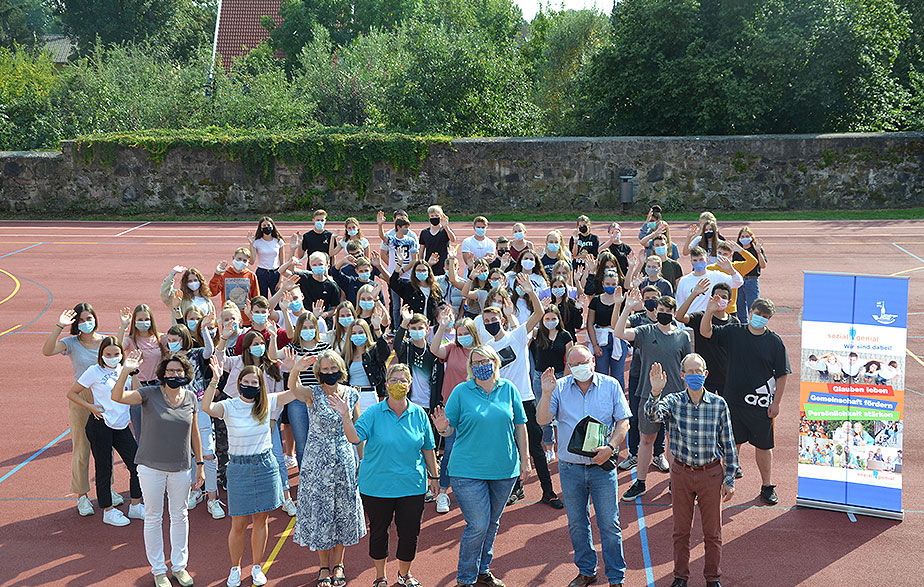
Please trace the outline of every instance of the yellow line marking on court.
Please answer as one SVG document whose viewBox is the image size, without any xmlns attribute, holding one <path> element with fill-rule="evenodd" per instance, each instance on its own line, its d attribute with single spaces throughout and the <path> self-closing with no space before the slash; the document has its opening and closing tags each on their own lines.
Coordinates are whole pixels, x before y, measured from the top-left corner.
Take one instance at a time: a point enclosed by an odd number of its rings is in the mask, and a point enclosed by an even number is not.
<svg viewBox="0 0 924 587">
<path fill-rule="evenodd" d="M 924 266 L 908 269 L 891 274 L 890 276 L 896 276 L 901 275 L 907 273 L 914 272 L 919 270 L 924 269 Z"/>
<path fill-rule="evenodd" d="M 21 327 L 22 326 L 21 324 L 17 324 L 17 325 L 13 327 L 8 329 L 0 334 L 0 337 L 17 329 Z"/>
<path fill-rule="evenodd" d="M 923 366 L 924 366 L 924 360 L 923 360 L 908 349 L 906 347 L 906 350 L 907 354 L 917 361 L 917 362 Z"/>
<path fill-rule="evenodd" d="M 4 270 L 0 268 L 0 272 L 10 277 L 15 282 L 15 286 L 13 291 L 5 298 L 0 302 L 0 305 L 4 303 L 14 296 L 19 292 L 21 285 L 19 280 L 15 276 Z"/>
<path fill-rule="evenodd" d="M 276 557 L 289 535 L 292 531 L 296 522 L 296 518 L 292 517 L 287 527 L 276 544 L 274 548 L 261 569 L 265 572 L 268 571 L 274 562 Z"/>
</svg>

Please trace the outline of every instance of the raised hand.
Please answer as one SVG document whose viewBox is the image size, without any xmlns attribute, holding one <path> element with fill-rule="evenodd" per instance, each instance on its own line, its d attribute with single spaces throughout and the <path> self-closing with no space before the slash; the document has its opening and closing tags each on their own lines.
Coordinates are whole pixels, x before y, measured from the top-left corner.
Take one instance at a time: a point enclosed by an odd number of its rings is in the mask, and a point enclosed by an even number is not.
<svg viewBox="0 0 924 587">
<path fill-rule="evenodd" d="M 586 269 L 588 273 L 593 273 L 596 269 L 596 256 L 588 254 L 586 258 L 585 263 Z"/>
<path fill-rule="evenodd" d="M 186 267 L 181 265 L 177 265 L 172 268 L 172 272 L 175 274 L 181 274 L 186 271 Z"/>
<path fill-rule="evenodd" d="M 640 310 L 644 308 L 644 304 L 641 293 L 637 287 L 633 287 L 629 294 L 627 303 L 626 304 L 628 308 L 632 311 L 636 311 Z"/>
<path fill-rule="evenodd" d="M 120 311 L 120 318 L 123 329 L 128 327 L 131 321 L 132 315 L 132 308 L 125 306 Z"/>
<path fill-rule="evenodd" d="M 520 285 L 523 290 L 527 293 L 533 291 L 533 286 L 531 281 L 527 275 L 520 273 L 515 278 L 516 283 Z"/>
<path fill-rule="evenodd" d="M 279 303 L 280 306 L 283 311 L 287 311 L 290 305 L 293 300 L 293 297 L 290 291 L 286 291 L 283 295 Z"/>
<path fill-rule="evenodd" d="M 688 227 L 687 233 L 688 231 L 688 235 L 691 239 L 697 235 L 697 234 L 700 230 L 700 228 L 698 224 L 693 224 Z"/>
<path fill-rule="evenodd" d="M 283 289 L 288 290 L 292 290 L 299 287 L 300 278 L 299 275 L 293 273 L 293 274 L 286 276 L 283 283 Z"/>
<path fill-rule="evenodd" d="M 728 257 L 723 256 L 719 256 L 717 259 L 719 267 L 724 271 L 730 274 L 733 270 L 732 260 Z"/>
<path fill-rule="evenodd" d="M 705 277 L 700 279 L 692 290 L 691 295 L 694 297 L 707 293 L 711 284 L 710 280 Z"/>
<path fill-rule="evenodd" d="M 413 316 L 413 313 L 410 308 L 406 303 L 401 306 L 401 311 L 402 325 L 407 325 L 407 324 Z"/>
<path fill-rule="evenodd" d="M 380 210 L 377 213 L 376 218 L 377 224 L 381 225 L 384 224 L 385 220 L 385 215 L 384 211 Z"/>
<path fill-rule="evenodd" d="M 555 389 L 556 381 L 554 370 L 552 367 L 548 367 L 541 375 L 541 388 L 544 397 L 548 392 L 549 394 Z"/>
<path fill-rule="evenodd" d="M 317 355 L 303 355 L 297 359 L 294 365 L 294 369 L 300 372 L 310 369 L 317 361 Z"/>
<path fill-rule="evenodd" d="M 323 313 L 325 309 L 325 304 L 323 299 L 317 299 L 312 305 L 312 312 L 316 317 L 320 317 Z"/>
<path fill-rule="evenodd" d="M 350 408 L 346 400 L 335 393 L 326 397 L 328 403 L 333 410 L 344 418 L 348 418 L 350 414 Z"/>
<path fill-rule="evenodd" d="M 454 318 L 453 311 L 451 307 L 447 305 L 443 307 L 440 311 L 439 316 L 439 323 L 444 329 L 448 329 L 454 322 Z"/>
<path fill-rule="evenodd" d="M 229 264 L 225 261 L 220 261 L 222 262 L 219 262 L 216 268 L 216 272 L 217 274 L 221 274 L 225 273 L 228 269 L 229 268 Z"/>
<path fill-rule="evenodd" d="M 296 250 L 301 243 L 302 238 L 302 234 L 298 231 L 291 235 L 289 242 L 290 246 L 292 250 Z"/>
<path fill-rule="evenodd" d="M 625 295 L 621 286 L 617 286 L 615 291 L 613 295 L 615 300 L 614 303 L 618 305 L 622 303 L 625 299 Z"/>
<path fill-rule="evenodd" d="M 450 427 L 450 423 L 445 414 L 444 408 L 441 406 L 434 407 L 434 409 L 430 417 L 438 432 L 443 433 Z"/>
<path fill-rule="evenodd" d="M 226 321 L 223 325 L 221 333 L 221 337 L 227 340 L 233 335 L 236 330 L 236 322 L 232 319 Z"/>
<path fill-rule="evenodd" d="M 439 253 L 437 252 L 433 252 L 428 259 L 428 263 L 432 265 L 437 263 L 439 259 Z"/>
<path fill-rule="evenodd" d="M 222 370 L 222 360 L 218 356 L 213 354 L 210 358 L 209 364 L 212 374 L 213 379 L 217 380 L 221 376 Z"/>
<path fill-rule="evenodd" d="M 737 242 L 729 239 L 725 241 L 725 243 L 733 252 L 737 252 L 740 253 L 743 249 Z"/>
<path fill-rule="evenodd" d="M 76 321 L 77 315 L 73 310 L 69 309 L 62 312 L 59 317 L 57 324 L 62 327 L 62 329 L 72 324 Z"/>
<path fill-rule="evenodd" d="M 711 297 L 707 303 L 706 313 L 717 313 L 721 311 L 720 302 L 720 297 L 716 294 Z"/>
<path fill-rule="evenodd" d="M 383 308 L 377 303 L 374 307 L 372 312 L 371 321 L 372 326 L 376 329 L 381 329 L 383 323 L 385 318 L 385 312 Z"/>
<path fill-rule="evenodd" d="M 292 348 L 287 345 L 283 350 L 283 355 L 284 355 L 282 363 L 283 367 L 283 371 L 288 372 L 292 372 L 294 369 L 298 358 L 296 354 Z"/>
<path fill-rule="evenodd" d="M 667 384 L 668 378 L 660 363 L 656 362 L 652 365 L 649 376 L 652 394 L 660 394 Z"/>
</svg>

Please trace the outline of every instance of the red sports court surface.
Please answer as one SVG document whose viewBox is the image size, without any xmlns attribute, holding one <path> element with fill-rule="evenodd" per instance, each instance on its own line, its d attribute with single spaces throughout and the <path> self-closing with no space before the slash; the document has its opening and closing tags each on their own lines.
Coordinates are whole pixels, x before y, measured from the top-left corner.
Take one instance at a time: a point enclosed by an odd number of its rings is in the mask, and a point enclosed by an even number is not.
<svg viewBox="0 0 924 587">
<path fill-rule="evenodd" d="M 69 488 L 70 450 L 65 392 L 72 382 L 70 362 L 64 357 L 43 358 L 40 348 L 62 310 L 87 300 L 98 310 L 103 333 L 117 329 L 119 308 L 145 302 L 153 307 L 162 326 L 169 317 L 157 294 L 162 280 L 173 265 L 197 266 L 209 278 L 218 261 L 229 258 L 256 223 L 0 222 L 0 351 L 3 357 L 1 406 L 5 419 L 0 441 L 0 585 L 150 585 L 151 579 L 143 548 L 141 520 L 121 529 L 103 525 L 99 511 L 93 517 L 79 518 Z M 770 262 L 761 279 L 761 293 L 772 298 L 780 310 L 769 325 L 786 341 L 794 373 L 798 373 L 802 270 L 909 275 L 911 288 L 907 373 L 904 497 L 904 522 L 795 508 L 798 413 L 797 381 L 790 382 L 777 423 L 774 478 L 781 501 L 776 508 L 758 505 L 759 485 L 752 449 L 744 448 L 742 461 L 746 474 L 724 512 L 724 585 L 920 585 L 924 552 L 919 545 L 924 529 L 922 435 L 917 433 L 924 423 L 924 326 L 924 229 L 924 221 L 792 222 L 753 222 L 752 227 L 766 247 Z M 575 574 L 564 513 L 534 502 L 541 494 L 535 477 L 527 487 L 527 499 L 504 511 L 492 570 L 510 586 L 566 585 Z M 652 472 L 642 504 L 626 503 L 620 509 L 629 585 L 669 585 L 672 579 L 671 520 L 666 474 Z M 456 503 L 448 515 L 437 515 L 431 503 L 426 509 L 414 574 L 427 586 L 454 585 L 458 543 L 464 523 Z M 191 513 L 189 569 L 199 585 L 223 584 L 229 567 L 226 540 L 230 519 L 212 521 L 202 505 Z M 271 515 L 268 553 L 274 552 L 267 573 L 271 585 L 314 585 L 317 574 L 317 556 L 287 539 L 288 516 L 279 511 Z M 371 585 L 374 575 L 365 540 L 346 551 L 346 571 L 351 585 Z M 694 528 L 691 585 L 702 585 L 703 546 Z M 562 224 L 532 223 L 527 238 L 541 244 L 547 231 Z M 127 497 L 128 473 L 117 462 L 114 486 Z M 279 223 L 284 235 L 311 227 L 307 223 Z M 626 241 L 633 245 L 639 222 L 623 224 Z M 510 234 L 510 223 L 489 226 L 490 237 Z M 741 222 L 720 223 L 724 234 L 734 234 Z M 376 247 L 375 225 L 364 223 L 363 230 Z M 459 238 L 472 234 L 471 226 L 456 224 Z M 620 475 L 621 492 L 631 484 L 630 473 Z M 605 236 L 607 222 L 596 222 L 593 231 Z M 674 234 L 685 234 L 685 226 L 675 222 Z M 396 567 L 389 563 L 390 580 L 395 580 Z M 246 573 L 250 559 L 248 546 L 244 559 Z"/>
</svg>

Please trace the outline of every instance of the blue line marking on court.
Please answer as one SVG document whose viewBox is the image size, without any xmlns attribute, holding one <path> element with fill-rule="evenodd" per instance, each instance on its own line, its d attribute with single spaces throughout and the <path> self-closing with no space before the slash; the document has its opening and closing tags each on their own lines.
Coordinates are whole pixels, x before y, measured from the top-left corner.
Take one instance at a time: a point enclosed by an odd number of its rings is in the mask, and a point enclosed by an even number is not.
<svg viewBox="0 0 924 587">
<path fill-rule="evenodd" d="M 647 535 L 647 531 L 642 504 L 640 498 L 636 498 L 636 511 L 639 528 L 640 541 L 642 546 L 643 562 L 645 566 L 645 574 L 648 587 L 654 587 L 655 584 L 654 579 Z M 632 469 L 631 474 L 634 483 L 636 480 L 636 469 Z"/>
<path fill-rule="evenodd" d="M 4 258 L 29 249 L 30 249 L 45 243 L 44 242 L 41 242 L 22 248 L 18 250 L 1 255 L 0 254 L 0 258 Z"/>
<path fill-rule="evenodd" d="M 1 477 L 0 478 L 0 483 L 1 483 L 17 471 L 49 449 L 62 439 L 70 432 L 70 427 L 49 443 L 33 454 L 21 463 Z"/>
<path fill-rule="evenodd" d="M 899 245 L 895 243 L 889 243 L 893 246 L 897 248 L 903 252 L 907 254 L 921 262 L 924 263 L 924 258 L 923 258 L 912 253 L 907 250 Z"/>
</svg>

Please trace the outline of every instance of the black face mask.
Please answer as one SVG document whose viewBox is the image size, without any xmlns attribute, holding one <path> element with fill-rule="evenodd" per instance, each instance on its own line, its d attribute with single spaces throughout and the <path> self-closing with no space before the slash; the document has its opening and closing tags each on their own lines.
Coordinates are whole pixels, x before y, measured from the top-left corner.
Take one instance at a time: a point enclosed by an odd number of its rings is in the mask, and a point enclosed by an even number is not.
<svg viewBox="0 0 924 587">
<path fill-rule="evenodd" d="M 503 256 L 503 255 L 508 253 L 509 252 L 508 249 L 498 249 L 497 251 L 497 255 L 499 256 Z"/>
<path fill-rule="evenodd" d="M 271 226 L 265 226 L 261 228 L 261 232 L 265 235 L 271 235 L 273 232 L 273 227 Z"/>
<path fill-rule="evenodd" d="M 190 378 L 184 376 L 182 377 L 164 377 L 164 384 L 169 387 L 175 389 L 188 385 L 191 381 Z"/>
<path fill-rule="evenodd" d="M 670 324 L 673 320 L 673 314 L 666 312 L 657 312 L 657 322 L 662 325 L 666 325 Z"/>
<path fill-rule="evenodd" d="M 500 331 L 501 327 L 501 323 L 499 322 L 487 323 L 484 324 L 486 331 L 493 336 L 494 336 Z"/>
<path fill-rule="evenodd" d="M 338 383 L 341 377 L 341 372 L 337 371 L 330 373 L 319 372 L 319 380 L 323 383 L 327 385 L 334 385 Z"/>
<path fill-rule="evenodd" d="M 644 300 L 644 306 L 647 311 L 651 312 L 655 310 L 656 308 L 658 303 L 657 299 L 647 299 L 649 300 Z"/>
<path fill-rule="evenodd" d="M 441 218 L 431 218 L 433 217 L 429 218 L 430 223 L 434 226 L 438 226 L 441 222 Z"/>
<path fill-rule="evenodd" d="M 239 391 L 242 398 L 249 400 L 253 400 L 257 398 L 259 394 L 260 388 L 259 386 L 239 385 Z"/>
<path fill-rule="evenodd" d="M 589 228 L 586 226 L 581 226 L 579 229 L 580 233 L 585 234 L 588 232 Z"/>
<path fill-rule="evenodd" d="M 705 231 L 704 234 L 704 238 L 707 239 L 711 239 L 715 236 L 715 232 L 713 231 Z"/>
</svg>

